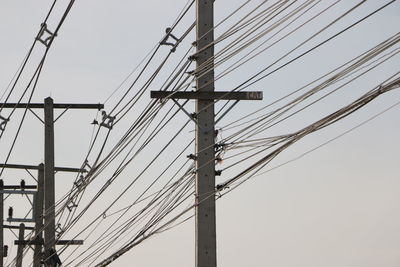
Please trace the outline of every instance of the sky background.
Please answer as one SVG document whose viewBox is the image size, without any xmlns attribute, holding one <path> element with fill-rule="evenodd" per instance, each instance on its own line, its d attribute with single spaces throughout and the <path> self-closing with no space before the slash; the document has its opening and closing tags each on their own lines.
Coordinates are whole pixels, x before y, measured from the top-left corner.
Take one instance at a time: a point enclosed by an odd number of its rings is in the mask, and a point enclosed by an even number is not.
<svg viewBox="0 0 400 267">
<path fill-rule="evenodd" d="M 395 107 L 378 118 L 309 154 L 284 166 L 255 177 L 217 201 L 217 253 L 219 266 L 330 267 L 395 267 L 400 266 L 400 218 L 399 107 Z M 33 102 L 40 102 L 49 95 L 57 102 L 88 103 L 103 103 L 133 68 L 162 38 L 165 28 L 171 25 L 187 1 L 183 0 L 111 1 L 77 1 L 50 50 Z M 263 103 L 241 102 L 219 127 L 303 85 L 393 35 L 400 30 L 400 1 L 396 2 L 389 7 L 331 43 L 248 89 L 264 91 Z M 16 0 L 1 0 L 0 5 L 0 97 L 28 50 L 52 1 Z M 175 228 L 151 238 L 126 254 L 110 266 L 194 266 L 194 219 Z M 88 148 L 92 130 L 90 123 L 96 115 L 96 111 L 69 111 L 56 124 L 56 166 L 79 167 Z M 280 128 L 274 129 L 268 134 L 273 135 L 298 129 L 350 102 L 399 70 L 400 63 L 398 55 L 391 61 L 330 99 L 318 104 L 309 112 L 295 118 Z M 392 91 L 382 96 L 346 119 L 317 133 L 308 136 L 283 153 L 263 170 L 267 170 L 290 160 L 338 135 L 400 101 L 400 92 Z M 216 90 L 228 90 L 265 66 L 322 25 L 327 23 L 360 1 L 343 1 L 335 9 L 297 36 L 261 55 L 226 79 L 216 82 Z M 37 164 L 43 161 L 42 125 L 29 113 L 9 163 Z M 306 47 L 315 44 L 372 11 L 387 1 L 371 0 Z M 217 0 L 215 4 L 215 20 L 219 21 L 243 2 L 238 0 Z M 4 160 L 22 112 L 18 112 L 7 133 L 0 141 L 0 161 Z M 74 176 L 59 173 L 57 177 L 57 194 L 60 195 L 71 186 Z M 33 183 L 25 172 L 5 171 L 1 177 L 8 183 L 18 183 L 21 178 Z M 23 209 L 30 205 L 19 196 L 5 202 L 5 211 L 10 205 Z M 175 32 L 180 33 L 194 20 L 194 10 L 190 11 Z M 58 20 L 67 3 L 60 1 L 48 25 Z M 185 140 L 189 140 L 195 134 L 186 128 Z M 10 245 L 14 237 L 7 231 L 5 241 Z M 223 25 L 216 30 L 216 37 L 228 27 Z M 38 49 L 33 56 L 33 62 L 38 59 L 42 50 Z M 218 178 L 218 183 L 229 179 L 228 173 Z M 116 96 L 106 103 L 106 109 L 116 101 Z M 321 7 L 326 6 L 334 1 L 322 0 Z M 172 125 L 167 129 L 171 134 L 178 126 Z M 153 156 L 149 153 L 142 161 L 147 161 Z M 187 43 L 195 40 L 192 32 Z M 124 186 L 122 182 L 114 186 L 120 189 Z M 252 7 L 262 1 L 253 0 Z M 164 73 L 154 87 L 160 85 Z M 24 210 L 16 210 L 16 214 L 23 214 Z M 122 132 L 115 133 L 115 141 Z M 33 65 L 26 72 L 32 73 Z"/>
</svg>

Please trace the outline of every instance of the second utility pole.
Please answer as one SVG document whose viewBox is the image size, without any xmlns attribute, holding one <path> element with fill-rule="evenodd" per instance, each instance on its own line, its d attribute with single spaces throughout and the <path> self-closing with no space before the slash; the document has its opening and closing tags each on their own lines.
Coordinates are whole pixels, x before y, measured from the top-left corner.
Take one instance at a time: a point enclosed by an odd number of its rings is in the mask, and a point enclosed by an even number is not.
<svg viewBox="0 0 400 267">
<path fill-rule="evenodd" d="M 54 104 L 52 98 L 49 97 L 45 99 L 44 104 L 40 103 L 0 103 L 3 108 L 44 109 L 44 158 L 45 160 L 44 165 L 36 166 L 11 165 L 7 164 L 1 164 L 2 167 L 31 169 L 34 168 L 39 170 L 39 179 L 38 184 L 40 187 L 38 190 L 38 197 L 34 205 L 36 209 L 34 218 L 36 225 L 36 231 L 37 236 L 36 240 L 17 240 L 14 244 L 25 246 L 28 244 L 35 245 L 34 260 L 34 266 L 40 266 L 41 256 L 41 245 L 44 245 L 44 255 L 43 259 L 46 265 L 57 266 L 59 260 L 55 248 L 56 245 L 80 245 L 84 242 L 80 240 L 56 240 L 55 233 L 55 171 L 63 171 L 82 172 L 82 169 L 62 168 L 56 168 L 54 162 L 54 109 L 101 109 L 105 106 L 101 104 L 76 104 L 58 103 Z M 44 243 L 41 239 L 41 234 L 43 222 L 41 216 L 43 211 L 44 222 Z M 42 201 L 44 201 L 44 213 L 43 210 Z M 63 113 L 61 113 L 57 120 Z"/>
<path fill-rule="evenodd" d="M 215 185 L 215 153 L 214 146 L 215 142 L 214 99 L 196 99 L 196 106 L 197 122 L 196 127 L 196 153 L 197 157 L 196 166 L 196 237 L 196 267 L 216 267 L 217 263 L 216 254 L 216 218 L 215 197 L 214 193 Z M 213 31 L 214 25 L 213 17 L 214 13 L 214 0 L 196 0 L 196 42 L 197 46 L 196 61 L 196 70 L 204 63 L 208 62 L 209 70 L 196 80 L 196 86 L 197 90 L 203 92 L 214 92 L 214 47 L 213 43 L 214 39 L 214 33 Z"/>
<path fill-rule="evenodd" d="M 44 250 L 51 255 L 50 251 L 55 248 L 55 206 L 54 208 L 55 200 L 55 193 L 54 170 L 54 127 L 53 104 L 53 99 L 49 97 L 45 99 L 44 106 L 44 152 L 45 150 L 44 157 L 44 207 L 45 212 L 44 217 Z"/>
</svg>

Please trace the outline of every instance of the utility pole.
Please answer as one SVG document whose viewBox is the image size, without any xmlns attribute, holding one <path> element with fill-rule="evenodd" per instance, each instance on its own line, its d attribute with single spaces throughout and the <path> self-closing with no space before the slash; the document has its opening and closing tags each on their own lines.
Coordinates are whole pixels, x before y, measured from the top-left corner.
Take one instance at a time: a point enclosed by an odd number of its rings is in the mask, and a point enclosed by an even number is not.
<svg viewBox="0 0 400 267">
<path fill-rule="evenodd" d="M 17 254 L 16 267 L 22 267 L 23 257 L 23 252 L 24 246 L 23 244 L 19 244 L 18 247 Z M 24 223 L 21 223 L 20 226 L 19 231 L 19 235 L 18 237 L 20 241 L 23 241 L 24 239 L 25 227 Z"/>
<path fill-rule="evenodd" d="M 213 32 L 214 25 L 213 20 L 213 0 L 196 0 L 196 39 L 197 51 L 194 56 L 190 56 L 196 60 L 196 86 L 197 90 L 195 92 L 181 91 L 151 91 L 150 98 L 163 99 L 172 99 L 183 112 L 196 122 L 196 154 L 192 157 L 196 162 L 196 166 L 195 233 L 195 257 L 196 267 L 217 267 L 216 246 L 216 220 L 215 197 L 215 136 L 215 119 L 214 104 L 215 100 L 235 100 L 236 102 L 240 100 L 262 100 L 262 91 L 248 92 L 222 91 L 214 92 L 214 47 L 213 43 L 214 39 Z M 196 104 L 195 113 L 191 116 L 175 99 L 196 99 Z"/>
<path fill-rule="evenodd" d="M 44 230 L 44 249 L 46 253 L 55 249 L 55 194 L 54 169 L 54 130 L 53 99 L 49 97 L 44 100 L 44 171 L 44 209 L 45 207 L 44 222 L 45 227 Z"/>
<path fill-rule="evenodd" d="M 35 237 L 39 244 L 35 244 L 34 250 L 33 263 L 33 267 L 40 267 L 41 265 L 42 245 L 40 244 L 43 240 L 43 235 L 42 231 L 43 227 L 43 213 L 44 191 L 44 163 L 38 165 L 38 187 L 37 192 L 36 199 L 34 203 L 35 207 L 35 212 L 34 216 L 35 224 Z"/>
<path fill-rule="evenodd" d="M 196 205 L 195 216 L 196 224 L 195 237 L 196 241 L 195 256 L 196 267 L 217 267 L 216 248 L 216 213 L 214 189 L 215 189 L 215 152 L 214 148 L 215 142 L 214 99 L 198 99 L 196 102 L 197 123 L 196 128 L 196 153 L 197 157 L 196 166 Z M 214 22 L 213 18 L 214 14 L 214 0 L 196 0 L 196 42 L 197 46 L 196 63 L 196 70 L 204 63 L 208 61 L 211 69 L 209 70 L 196 80 L 196 85 L 197 91 L 206 92 L 214 92 L 214 47 L 212 44 L 214 40 Z"/>
<path fill-rule="evenodd" d="M 181 91 L 151 91 L 150 98 L 163 99 L 172 99 L 183 112 L 191 118 L 196 124 L 196 155 L 190 157 L 196 161 L 196 166 L 195 227 L 195 267 L 217 267 L 216 246 L 216 219 L 215 196 L 215 177 L 216 173 L 215 168 L 215 140 L 216 136 L 215 129 L 215 119 L 214 104 L 215 100 L 234 100 L 237 102 L 240 100 L 262 100 L 262 91 L 245 92 L 227 91 L 221 91 L 215 92 L 214 87 L 214 31 L 213 33 L 214 23 L 213 19 L 214 13 L 214 0 L 196 0 L 196 42 L 197 50 L 195 54 L 189 57 L 196 60 L 196 86 L 197 90 L 195 92 Z M 176 99 L 196 99 L 196 104 L 195 113 L 191 115 L 178 103 Z"/>
</svg>

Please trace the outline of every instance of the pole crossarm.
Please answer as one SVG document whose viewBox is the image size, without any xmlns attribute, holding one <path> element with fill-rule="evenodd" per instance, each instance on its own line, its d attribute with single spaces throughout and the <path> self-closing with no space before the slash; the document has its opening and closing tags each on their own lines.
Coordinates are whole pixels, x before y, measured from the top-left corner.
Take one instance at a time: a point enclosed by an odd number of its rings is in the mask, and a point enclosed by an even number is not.
<svg viewBox="0 0 400 267">
<path fill-rule="evenodd" d="M 7 194 L 23 194 L 21 195 L 28 194 L 34 195 L 38 192 L 34 191 L 18 190 L 1 190 L 0 188 L 0 193 Z M 20 189 L 20 186 L 17 187 Z"/>
<path fill-rule="evenodd" d="M 10 229 L 20 229 L 20 226 L 10 225 L 3 225 L 3 228 Z M 25 226 L 25 229 L 28 230 L 34 230 L 34 227 L 29 226 Z"/>
<path fill-rule="evenodd" d="M 179 92 L 163 91 L 151 91 L 150 95 L 151 98 L 164 99 L 187 99 L 210 100 L 263 100 L 263 92 L 261 91 L 239 92 L 225 91 L 220 91 L 216 92 L 212 91 L 199 91 L 185 92 L 177 91 Z"/>
<path fill-rule="evenodd" d="M 70 103 L 54 103 L 53 106 L 54 109 L 96 109 L 100 110 L 104 108 L 104 104 L 90 104 Z M 0 103 L 0 107 L 5 108 L 20 108 L 27 109 L 25 108 L 34 109 L 43 109 L 45 105 L 42 103 Z"/>
<path fill-rule="evenodd" d="M 38 170 L 42 167 L 39 166 L 28 165 L 12 164 L 8 164 L 0 163 L 0 168 L 20 169 Z M 56 172 L 70 172 L 85 173 L 88 171 L 85 169 L 76 168 L 62 167 L 56 167 L 54 168 Z"/>
<path fill-rule="evenodd" d="M 26 218 L 7 218 L 6 221 L 11 223 L 12 222 L 19 222 L 34 223 L 35 221 L 34 219 Z"/>
<path fill-rule="evenodd" d="M 25 245 L 23 246 L 30 245 L 43 245 L 44 243 L 43 239 L 39 239 L 41 240 L 16 240 L 14 241 L 14 245 Z M 83 245 L 84 241 L 82 240 L 57 240 L 56 243 L 56 245 Z"/>
<path fill-rule="evenodd" d="M 0 184 L 0 190 L 7 189 L 13 189 L 15 190 L 20 189 L 22 190 L 27 189 L 37 189 L 37 186 L 35 185 L 25 185 L 24 184 L 23 189 L 21 185 L 5 185 L 1 186 Z M 23 191 L 20 193 L 23 194 L 22 192 L 25 192 Z M 7 192 L 2 192 L 5 193 Z"/>
</svg>

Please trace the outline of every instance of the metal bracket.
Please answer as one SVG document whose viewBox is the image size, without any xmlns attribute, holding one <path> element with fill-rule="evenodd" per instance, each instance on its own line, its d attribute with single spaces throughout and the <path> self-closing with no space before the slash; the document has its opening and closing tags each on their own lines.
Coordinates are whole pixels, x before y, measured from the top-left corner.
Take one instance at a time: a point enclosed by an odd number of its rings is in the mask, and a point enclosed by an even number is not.
<svg viewBox="0 0 400 267">
<path fill-rule="evenodd" d="M 0 131 L 2 131 L 2 133 L 5 129 L 6 125 L 9 120 L 9 118 L 6 118 L 0 115 L 0 121 L 1 119 L 0 126 Z"/>
<path fill-rule="evenodd" d="M 77 203 L 76 205 L 73 201 L 71 201 L 72 205 L 68 205 L 66 206 L 70 213 L 72 210 L 72 209 L 78 207 Z"/>
<path fill-rule="evenodd" d="M 85 177 L 82 175 L 80 175 L 80 177 L 75 183 L 74 181 L 74 185 L 78 188 L 85 184 L 85 179 L 84 181 Z"/>
<path fill-rule="evenodd" d="M 48 30 L 46 22 L 41 24 L 41 29 L 36 39 L 37 40 L 39 41 L 47 47 L 49 46 L 50 42 L 53 38 L 57 36 L 58 35 L 54 33 L 49 30 Z M 46 32 L 49 36 L 44 39 L 41 39 Z"/>
<path fill-rule="evenodd" d="M 89 165 L 88 160 L 85 160 L 84 165 L 84 167 L 88 167 L 89 169 L 89 171 L 93 168 Z"/>
<path fill-rule="evenodd" d="M 195 113 L 191 114 L 184 109 L 183 105 L 179 104 L 179 103 L 176 99 L 172 98 L 173 102 L 186 114 L 189 118 L 199 126 L 199 128 L 201 128 L 196 119 L 196 115 Z M 188 99 L 187 101 L 185 101 L 184 105 L 189 101 Z"/>
<path fill-rule="evenodd" d="M 65 231 L 61 226 L 60 222 L 58 225 L 57 223 L 57 226 L 55 230 L 57 234 L 58 239 L 60 236 L 61 238 L 61 236 Z"/>
<path fill-rule="evenodd" d="M 29 111 L 40 121 L 44 124 L 44 122 L 32 109 L 28 108 Z"/>
<path fill-rule="evenodd" d="M 172 46 L 171 52 L 175 52 L 176 50 L 176 48 L 179 42 L 179 39 L 172 34 L 172 29 L 168 27 L 165 31 L 166 34 L 162 41 L 161 40 L 160 45 L 163 45 Z M 175 43 L 169 42 L 168 43 L 168 39 L 171 37 L 174 41 L 175 39 Z"/>
<path fill-rule="evenodd" d="M 100 125 L 101 126 L 103 126 L 111 130 L 113 126 L 114 122 L 114 120 L 117 118 L 114 116 L 107 115 L 106 111 L 103 110 L 101 113 L 102 115 L 102 121 Z"/>
</svg>

